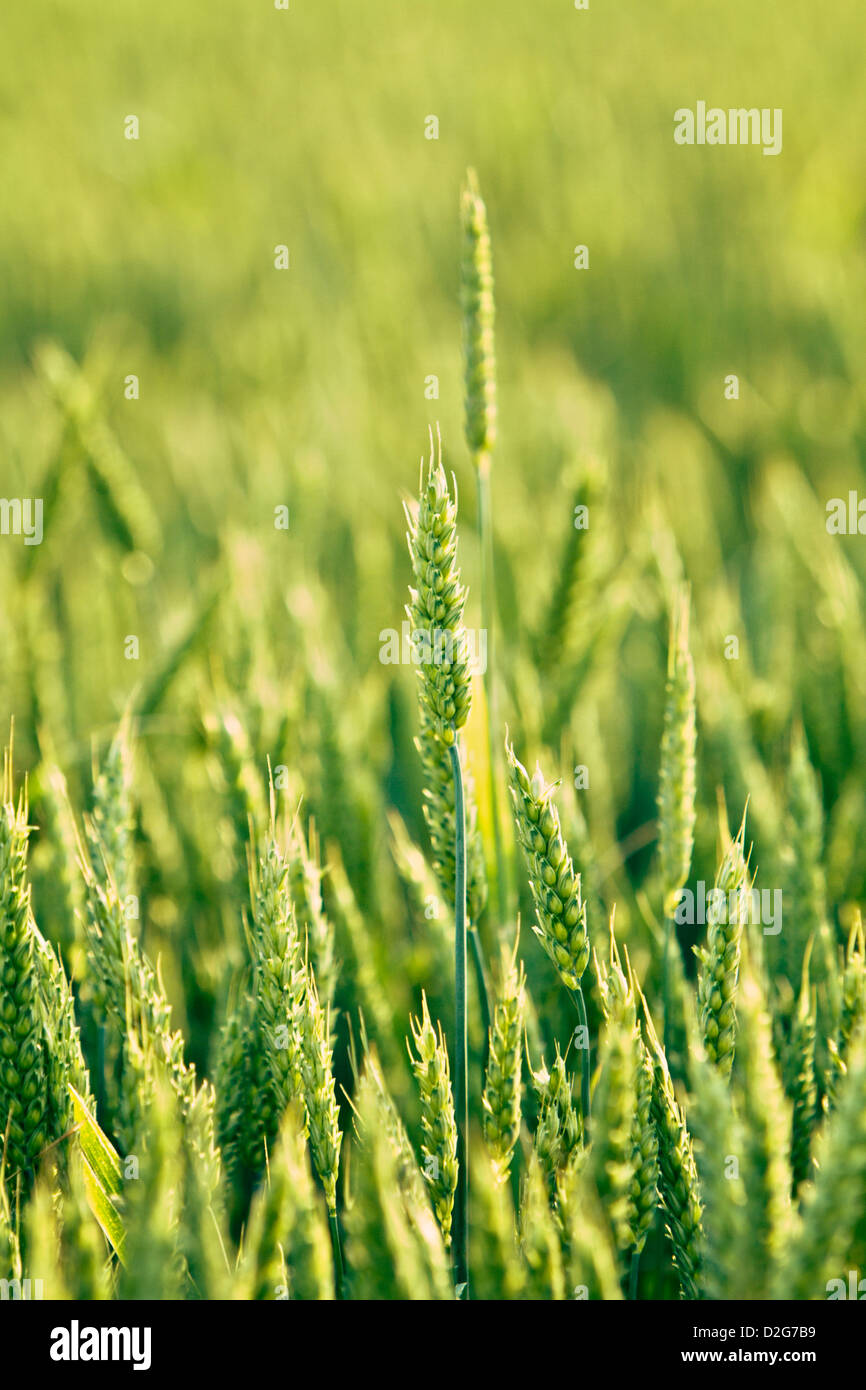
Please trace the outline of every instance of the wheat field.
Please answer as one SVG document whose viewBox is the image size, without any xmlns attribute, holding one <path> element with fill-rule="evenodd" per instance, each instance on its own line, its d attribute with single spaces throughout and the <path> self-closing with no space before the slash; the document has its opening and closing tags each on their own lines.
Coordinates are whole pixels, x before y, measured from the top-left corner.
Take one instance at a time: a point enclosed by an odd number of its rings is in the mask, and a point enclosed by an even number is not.
<svg viewBox="0 0 866 1390">
<path fill-rule="evenodd" d="M 0 813 L 0 1297 L 76 1300 L 829 1301 L 866 1291 L 866 550 L 864 263 L 864 105 L 855 4 L 727 5 L 725 26 L 677 0 L 646 6 L 479 4 L 189 4 L 181 26 L 170 4 L 49 1 L 0 16 L 9 201 L 0 215 L 0 647 L 0 718 L 6 747 Z M 777 113 L 778 147 L 683 144 L 673 114 L 700 104 Z"/>
</svg>

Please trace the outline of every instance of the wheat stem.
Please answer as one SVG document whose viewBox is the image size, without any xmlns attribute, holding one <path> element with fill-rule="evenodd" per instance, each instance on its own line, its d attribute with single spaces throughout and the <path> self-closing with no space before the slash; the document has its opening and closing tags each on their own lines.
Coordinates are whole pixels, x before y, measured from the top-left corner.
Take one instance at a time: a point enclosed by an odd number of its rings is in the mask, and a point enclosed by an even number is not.
<svg viewBox="0 0 866 1390">
<path fill-rule="evenodd" d="M 631 1257 L 629 1276 L 628 1299 L 636 1302 L 638 1290 L 640 1258 L 641 1252 L 637 1250 L 633 1250 Z"/>
<path fill-rule="evenodd" d="M 333 1250 L 334 1262 L 336 1299 L 342 1300 L 344 1296 L 343 1292 L 344 1274 L 341 1241 L 337 1212 L 328 1210 L 328 1222 Z"/>
<path fill-rule="evenodd" d="M 455 1276 L 458 1285 L 465 1284 L 468 1297 L 468 1154 L 467 1000 L 466 989 L 467 945 L 466 910 L 466 855 L 465 812 L 461 763 L 456 739 L 449 747 L 455 790 L 455 816 L 456 830 L 455 853 L 455 1066 L 454 1087 L 457 1146 L 458 1179 L 454 1206 L 453 1233 Z"/>
<path fill-rule="evenodd" d="M 584 1143 L 589 1145 L 591 1134 L 591 1105 L 590 1092 L 591 1064 L 588 1023 L 584 997 L 581 984 L 576 989 L 570 992 L 578 1014 L 579 1024 L 582 1031 L 581 1062 L 581 1106 Z"/>
<path fill-rule="evenodd" d="M 664 921 L 663 932 L 662 987 L 662 1004 L 663 1044 L 666 1054 L 670 1051 L 671 1044 L 670 1009 L 670 946 L 671 936 L 676 934 L 673 919 L 667 916 Z"/>
<path fill-rule="evenodd" d="M 468 937 L 472 951 L 472 956 L 481 1011 L 485 1042 L 484 1065 L 486 1068 L 489 1044 L 489 1033 L 492 1022 L 489 989 L 486 970 L 479 932 L 476 927 L 470 925 L 468 929 Z"/>
</svg>

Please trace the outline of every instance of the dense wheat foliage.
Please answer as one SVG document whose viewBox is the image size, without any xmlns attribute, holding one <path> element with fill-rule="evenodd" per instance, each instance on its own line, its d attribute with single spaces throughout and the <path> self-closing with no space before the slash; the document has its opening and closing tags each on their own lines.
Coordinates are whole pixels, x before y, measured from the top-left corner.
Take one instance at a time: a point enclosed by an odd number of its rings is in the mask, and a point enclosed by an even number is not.
<svg viewBox="0 0 866 1390">
<path fill-rule="evenodd" d="M 181 32 L 172 5 L 59 1 L 0 15 L 8 199 L 0 217 L 0 649 L 0 715 L 5 753 L 0 812 L 0 1291 L 71 1299 L 825 1299 L 866 1264 L 866 542 L 856 529 L 858 487 L 866 495 L 863 83 L 853 57 L 863 15 L 846 0 L 825 5 L 816 67 L 814 6 L 729 3 L 722 26 L 704 7 L 523 3 L 335 4 L 187 4 Z M 676 146 L 672 112 L 717 84 L 721 100 L 786 109 L 784 153 Z M 42 541 L 26 545 L 12 501 L 42 499 Z M 826 507 L 836 497 L 853 507 L 854 534 L 830 533 Z"/>
</svg>

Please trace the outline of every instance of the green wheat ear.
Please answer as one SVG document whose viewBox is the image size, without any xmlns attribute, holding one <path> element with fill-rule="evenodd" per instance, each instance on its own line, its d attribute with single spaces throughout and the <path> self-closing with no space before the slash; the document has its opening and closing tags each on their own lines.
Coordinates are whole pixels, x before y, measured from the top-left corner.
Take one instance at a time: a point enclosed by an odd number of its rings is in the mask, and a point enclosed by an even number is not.
<svg viewBox="0 0 866 1390">
<path fill-rule="evenodd" d="M 858 910 L 849 935 L 841 984 L 841 1000 L 835 1036 L 828 1039 L 829 1069 L 825 1079 L 825 1093 L 822 1099 L 823 1108 L 827 1113 L 833 1108 L 838 1087 L 847 1070 L 847 1059 L 853 1035 L 866 1014 L 866 949 L 862 920 Z"/>
<path fill-rule="evenodd" d="M 847 1073 L 840 1082 L 836 1107 L 816 1141 L 816 1169 L 814 1181 L 805 1185 L 802 1196 L 802 1218 L 794 1234 L 784 1264 L 778 1269 L 774 1297 L 789 1299 L 826 1299 L 829 1280 L 843 1276 L 864 1257 L 864 1192 L 866 1188 L 866 1030 L 860 1027 L 852 1041 Z"/>
<path fill-rule="evenodd" d="M 539 1110 L 534 1139 L 534 1149 L 545 1172 L 552 1184 L 564 1172 L 572 1156 L 580 1149 L 582 1134 L 581 1121 L 574 1103 L 572 1085 L 559 1044 L 555 1041 L 554 1061 L 548 1070 L 543 1057 L 539 1069 L 530 1073 L 538 1102 Z"/>
<path fill-rule="evenodd" d="M 553 798 L 554 786 L 546 784 L 540 766 L 532 778 L 517 758 L 511 744 L 506 742 L 506 753 L 510 769 L 510 784 L 517 833 L 524 851 L 536 913 L 534 932 L 569 990 L 578 990 L 590 956 L 585 904 L 582 897 L 580 874 L 576 873 L 561 830 L 559 815 Z"/>
<path fill-rule="evenodd" d="M 41 1150 L 48 1144 L 50 1123 L 46 1096 L 47 1074 L 40 1000 L 40 977 L 30 913 L 30 888 L 27 877 L 27 855 L 29 834 L 27 796 L 23 790 L 14 801 L 11 743 L 4 751 L 2 802 L 0 806 L 0 1028 L 0 1135 L 7 1178 L 20 1171 L 29 1174 Z"/>
<path fill-rule="evenodd" d="M 612 1115 L 607 1131 L 608 1159 L 613 1165 L 597 1185 L 606 1202 L 621 1251 L 632 1254 L 633 1282 L 637 1280 L 637 1259 L 642 1253 L 658 1201 L 658 1139 L 652 1115 L 653 1065 L 640 1031 L 637 1014 L 638 988 L 626 950 L 624 970 L 616 941 L 613 912 L 610 919 L 609 965 L 603 964 L 594 952 L 595 969 L 607 1026 L 604 1045 L 609 1065 L 619 1068 L 619 1097 L 613 1080 L 602 1071 L 602 1093 Z M 622 1089 L 631 1073 L 633 1080 L 634 1100 L 628 1146 L 620 1138 L 618 1163 L 616 1145 L 611 1143 L 611 1127 L 615 1130 L 618 1110 L 621 1123 L 623 1111 L 632 1107 L 627 1092 Z M 629 1183 L 627 1196 L 624 1189 L 627 1178 Z"/>
<path fill-rule="evenodd" d="M 290 832 L 289 873 L 289 887 L 294 904 L 300 940 L 306 940 L 323 1001 L 328 1005 L 332 1005 L 340 964 L 335 957 L 334 928 L 324 909 L 321 887 L 322 873 L 320 862 L 318 838 L 314 823 L 310 823 L 306 834 L 297 818 Z"/>
<path fill-rule="evenodd" d="M 502 981 L 494 1007 L 492 1025 L 489 1031 L 488 1061 L 482 1098 L 484 1139 L 500 1181 L 506 1180 L 520 1133 L 521 1118 L 522 1064 L 522 1037 L 525 1006 L 525 976 L 522 964 L 517 961 L 517 939 L 511 953 L 504 947 L 502 954 Z"/>
<path fill-rule="evenodd" d="M 180 1108 L 173 1083 L 165 1068 L 158 1064 L 153 1067 L 150 1093 L 139 1113 L 139 1123 L 130 1148 L 140 1164 L 139 1177 L 125 1186 L 125 1262 L 119 1279 L 119 1298 L 132 1300 L 143 1299 L 173 1300 L 182 1297 L 184 1271 L 178 1248 L 183 1166 Z M 140 1059 L 139 1072 L 144 1073 L 144 1059 Z"/>
<path fill-rule="evenodd" d="M 426 997 L 422 992 L 422 1016 L 410 1020 L 414 1054 L 407 1038 L 410 1060 L 421 1098 L 421 1123 L 425 1138 L 422 1148 L 424 1174 L 446 1247 L 450 1245 L 453 1208 L 458 1176 L 457 1161 L 457 1132 L 448 1056 L 441 1024 L 435 1030 L 430 1017 Z"/>
<path fill-rule="evenodd" d="M 452 1220 L 456 1285 L 468 1295 L 468 1037 L 466 981 L 467 949 L 467 815 L 459 732 L 468 717 L 471 701 L 471 678 L 466 631 L 463 620 L 466 596 L 457 562 L 457 502 L 450 492 L 441 462 L 441 438 L 435 458 L 431 430 L 431 453 L 418 507 L 405 507 L 409 528 L 407 537 L 417 589 L 410 586 L 410 603 L 407 607 L 418 664 L 422 724 L 447 752 L 451 767 L 454 793 L 455 1052 L 454 1071 L 454 1107 L 457 1130 L 457 1183 Z M 472 936 L 482 1001 L 486 999 L 483 964 L 477 940 Z"/>
<path fill-rule="evenodd" d="M 573 997 L 582 1033 L 581 1062 L 581 1111 L 584 1139 L 588 1142 L 590 1131 L 590 1065 L 589 1036 L 581 980 L 589 960 L 590 949 L 580 875 L 576 873 L 562 833 L 559 816 L 553 797 L 554 787 L 546 784 L 540 765 L 531 779 L 522 763 L 516 757 L 511 743 L 506 739 L 506 755 L 510 773 L 510 788 L 517 834 L 523 849 L 536 916 L 533 930 Z"/>
<path fill-rule="evenodd" d="M 663 1209 L 667 1218 L 667 1228 L 682 1296 L 688 1299 L 700 1298 L 703 1237 L 702 1221 L 703 1207 L 692 1141 L 682 1109 L 676 1097 L 666 1057 L 655 1030 L 646 1002 L 641 995 L 647 1050 L 653 1067 L 652 1115 L 658 1138 L 659 1176 L 659 1192 Z"/>
<path fill-rule="evenodd" d="M 304 1005 L 305 979 L 295 911 L 289 887 L 290 866 L 273 837 L 259 863 L 255 883 L 252 887 L 253 909 L 248 935 L 253 963 L 253 976 L 258 1024 L 278 1117 L 303 1094 L 301 1067 L 301 1019 Z"/>
<path fill-rule="evenodd" d="M 739 1035 L 733 1080 L 737 1088 L 738 1111 L 743 1127 L 742 1169 L 746 1196 L 746 1245 L 736 1264 L 752 1262 L 755 1273 L 755 1297 L 769 1297 L 773 1270 L 780 1267 L 794 1225 L 791 1201 L 792 1180 L 789 1151 L 792 1122 L 791 1108 L 784 1093 L 775 1058 L 770 1020 L 758 975 L 750 966 L 746 955 L 739 990 Z"/>
<path fill-rule="evenodd" d="M 827 919 L 826 888 L 823 866 L 824 822 L 823 801 L 818 777 L 812 765 L 802 725 L 794 728 L 786 780 L 785 843 L 780 859 L 783 905 L 787 903 L 785 925 L 775 943 L 781 966 L 793 991 L 797 991 L 807 940 L 813 939 L 811 974 L 815 985 L 825 987 L 832 1007 L 838 1006 L 834 950 Z"/>
<path fill-rule="evenodd" d="M 91 816 L 85 823 L 87 847 L 98 878 L 104 886 L 109 876 L 114 882 L 119 897 L 123 903 L 134 890 L 132 855 L 133 816 L 131 803 L 132 759 L 130 717 L 125 714 L 94 778 L 93 800 Z"/>
<path fill-rule="evenodd" d="M 730 1161 L 743 1153 L 742 1126 L 736 1114 L 729 1080 L 705 1054 L 695 1018 L 689 1049 L 690 1108 L 689 1115 L 690 1128 L 695 1140 L 696 1159 L 704 1208 L 703 1231 L 702 1287 L 705 1294 L 710 1299 L 745 1298 L 751 1294 L 752 1262 L 742 1258 L 746 1247 L 747 1201 L 743 1177 Z"/>
<path fill-rule="evenodd" d="M 450 490 L 442 464 L 440 439 L 435 457 L 431 438 L 431 453 L 418 507 L 405 507 L 409 529 L 407 535 L 416 587 L 410 587 L 410 602 L 406 607 L 419 657 L 420 700 L 432 731 L 446 748 L 455 742 L 457 732 L 467 721 L 471 703 L 471 679 L 467 639 L 463 618 L 466 596 L 457 560 L 457 503 Z"/>
<path fill-rule="evenodd" d="M 487 788 L 495 863 L 494 903 L 500 929 L 510 917 L 510 876 L 503 845 L 499 793 L 500 759 L 493 732 L 498 725 L 496 588 L 491 481 L 492 451 L 496 435 L 494 300 L 491 247 L 485 206 L 480 196 L 474 171 L 469 169 L 461 197 L 462 244 L 461 287 L 465 398 L 465 436 L 475 471 L 477 498 L 477 522 L 481 553 L 480 595 L 482 627 L 486 634 L 488 659 L 483 679 L 486 702 L 484 717 L 488 762 Z"/>
<path fill-rule="evenodd" d="M 681 590 L 675 597 L 671 617 L 665 707 L 661 751 L 659 796 L 659 857 L 665 919 L 671 919 L 691 867 L 695 823 L 696 761 L 695 673 L 689 646 L 689 598 L 687 590 Z"/>
<path fill-rule="evenodd" d="M 449 905 L 454 902 L 456 878 L 456 824 L 455 789 L 450 757 L 427 715 L 426 705 L 421 706 L 421 731 L 414 744 L 420 755 L 424 775 L 423 812 L 430 839 L 433 868 Z M 470 923 L 477 924 L 487 902 L 487 885 L 483 849 L 478 824 L 473 781 L 461 750 L 463 769 L 466 819 L 467 883 L 467 913 Z"/>
<path fill-rule="evenodd" d="M 342 1137 L 333 1071 L 333 1054 L 329 1039 L 328 1009 L 320 1004 L 313 969 L 308 966 L 301 1021 L 300 1067 L 311 1149 L 314 1165 L 323 1186 L 330 1220 L 334 1223 L 336 1216 L 336 1192 Z"/>
<path fill-rule="evenodd" d="M 465 427 L 467 442 L 477 466 L 480 454 L 489 454 L 495 441 L 496 419 L 494 324 L 495 311 L 491 248 L 485 205 L 480 195 L 474 170 L 469 169 L 461 197 L 461 212 L 463 235 L 461 274 L 465 376 Z"/>
<path fill-rule="evenodd" d="M 19 1238 L 7 1190 L 5 1158 L 0 1157 L 0 1278 L 21 1278 L 21 1254 Z"/>
<path fill-rule="evenodd" d="M 637 1109 L 637 1056 L 634 1031 L 625 1013 L 617 1013 L 610 1015 L 599 1046 L 599 1073 L 593 1096 L 594 1131 L 589 1160 L 592 1176 L 609 1218 L 618 1251 L 623 1255 L 632 1247 L 636 1214 L 632 1194 L 636 1174 L 634 1132 Z"/>
<path fill-rule="evenodd" d="M 749 918 L 751 891 L 747 860 L 744 854 L 745 812 L 737 837 L 730 843 L 715 879 L 714 890 L 724 894 L 724 907 L 711 903 L 709 912 L 707 946 L 695 949 L 699 960 L 698 991 L 701 1025 L 706 1053 L 726 1077 L 730 1076 L 733 1063 L 736 1034 L 736 1001 L 743 929 Z"/>
</svg>

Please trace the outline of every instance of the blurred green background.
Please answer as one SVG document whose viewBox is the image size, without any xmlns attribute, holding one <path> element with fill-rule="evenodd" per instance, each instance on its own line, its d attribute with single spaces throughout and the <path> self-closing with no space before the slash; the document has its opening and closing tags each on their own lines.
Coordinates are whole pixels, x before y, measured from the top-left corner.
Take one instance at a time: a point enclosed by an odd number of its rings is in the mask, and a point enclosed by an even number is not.
<svg viewBox="0 0 866 1390">
<path fill-rule="evenodd" d="M 292 2 L 286 13 L 264 0 L 36 3 L 0 14 L 0 134 L 4 193 L 0 229 L 0 444 L 4 495 L 46 499 L 44 544 L 0 538 L 0 710 L 16 718 L 17 768 L 31 771 L 37 912 L 56 939 L 72 940 L 54 875 L 46 767 L 59 762 L 77 810 L 87 806 L 92 766 L 130 698 L 140 714 L 135 790 L 143 933 L 163 966 L 196 1060 L 205 1065 L 241 940 L 246 816 L 263 814 L 266 759 L 285 768 L 329 855 L 339 851 L 367 926 L 373 976 L 382 982 L 398 1038 L 423 983 L 448 1008 L 428 925 L 392 852 L 389 811 L 423 849 L 413 672 L 379 662 L 380 630 L 401 625 L 409 572 L 400 499 L 414 491 L 429 426 L 438 420 L 461 497 L 461 551 L 477 626 L 479 565 L 473 477 L 462 437 L 458 194 L 467 164 L 477 169 L 493 236 L 500 415 L 493 484 L 499 597 L 500 703 L 522 757 L 565 781 L 565 818 L 588 874 L 647 969 L 653 915 L 636 894 L 650 872 L 670 590 L 681 576 L 692 586 L 699 725 L 698 877 L 713 876 L 721 787 L 733 821 L 750 793 L 755 866 L 769 874 L 785 852 L 782 786 L 794 721 L 802 721 L 827 812 L 827 875 L 839 933 L 866 883 L 864 540 L 826 535 L 825 501 L 864 485 L 866 167 L 862 8 L 855 3 L 601 4 L 579 13 L 568 0 Z M 784 109 L 784 152 L 674 145 L 673 112 L 694 103 Z M 577 496 L 593 496 L 579 579 L 563 630 L 549 617 Z M 344 967 L 338 1003 L 365 1004 L 358 942 L 333 904 Z M 538 1000 L 556 988 L 527 931 L 524 946 Z M 590 788 L 569 796 L 574 764 L 589 767 Z M 574 245 L 589 246 L 589 270 L 573 268 Z M 739 375 L 739 401 L 724 399 L 726 374 Z M 274 269 L 274 248 L 289 246 L 290 270 Z M 278 505 L 290 507 L 289 531 L 273 527 Z M 124 139 L 126 116 L 139 117 L 140 139 Z M 739 660 L 724 659 L 728 635 L 739 636 Z M 141 381 L 138 401 L 123 395 L 130 373 Z M 439 140 L 424 139 L 427 116 L 439 118 Z M 127 636 L 139 637 L 139 660 L 125 659 Z"/>
</svg>

